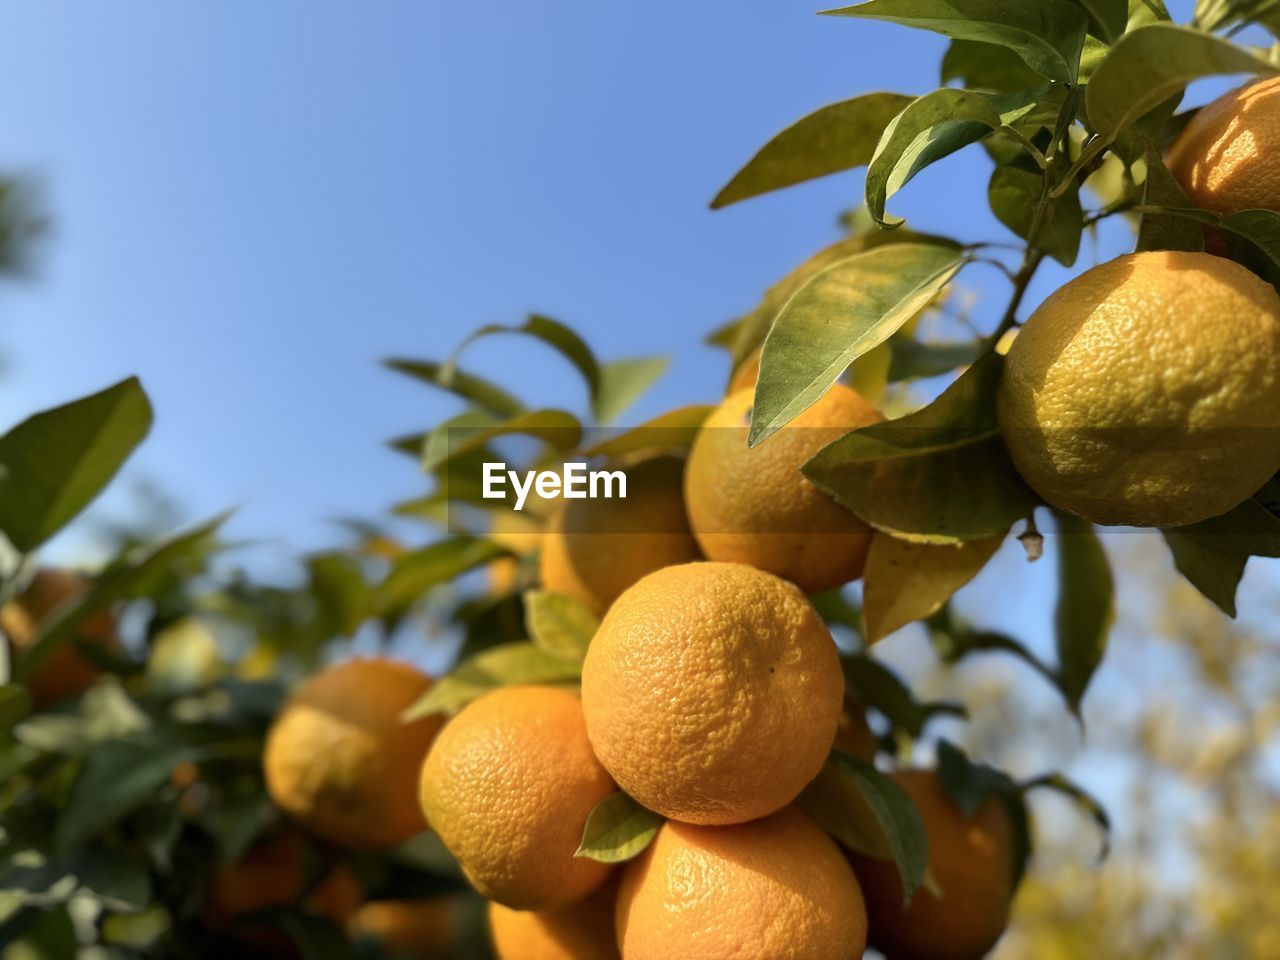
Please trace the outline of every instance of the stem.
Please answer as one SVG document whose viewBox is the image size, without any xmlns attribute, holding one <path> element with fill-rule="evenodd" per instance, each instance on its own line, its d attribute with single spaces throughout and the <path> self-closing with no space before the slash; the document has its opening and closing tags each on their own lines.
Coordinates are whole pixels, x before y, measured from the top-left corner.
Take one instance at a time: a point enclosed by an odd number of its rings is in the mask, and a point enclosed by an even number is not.
<svg viewBox="0 0 1280 960">
<path fill-rule="evenodd" d="M 1022 265 L 1014 278 L 1014 289 L 1001 321 L 987 340 L 993 347 L 1004 334 L 1016 324 L 1016 315 L 1035 273 L 1045 256 L 1043 252 L 1028 246 Z"/>
</svg>

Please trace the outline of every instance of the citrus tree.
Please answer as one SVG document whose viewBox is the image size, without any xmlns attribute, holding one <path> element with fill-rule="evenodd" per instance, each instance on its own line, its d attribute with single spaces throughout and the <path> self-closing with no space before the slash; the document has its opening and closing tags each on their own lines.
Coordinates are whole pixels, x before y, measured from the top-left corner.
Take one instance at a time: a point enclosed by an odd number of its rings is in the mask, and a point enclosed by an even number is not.
<svg viewBox="0 0 1280 960">
<path fill-rule="evenodd" d="M 1280 181 L 1268 156 L 1280 137 L 1280 57 L 1241 41 L 1280 28 L 1274 3 L 1210 0 L 1179 24 L 1157 0 L 870 0 L 828 13 L 934 31 L 950 38 L 936 90 L 921 96 L 873 92 L 820 109 L 770 139 L 713 199 L 718 208 L 822 176 L 865 167 L 864 195 L 843 237 L 767 288 L 756 309 L 709 334 L 731 359 L 725 390 L 630 428 L 617 422 L 666 368 L 661 356 L 600 361 L 580 333 L 546 315 L 482 327 L 445 359 L 391 359 L 389 368 L 462 399 L 461 413 L 393 443 L 429 476 L 425 494 L 355 528 L 353 543 L 302 557 L 296 587 L 265 586 L 237 569 L 219 517 L 155 542 L 128 542 L 93 576 L 41 565 L 39 549 L 89 505 L 148 434 L 152 408 L 136 379 L 27 419 L 0 437 L 0 623 L 7 639 L 0 692 L 0 945 L 18 956 L 258 956 L 798 957 L 980 958 L 1004 941 L 1035 956 L 1080 919 L 1066 888 L 1032 880 L 1026 928 L 1018 929 L 1018 888 L 1036 857 L 1029 794 L 1053 790 L 1087 813 L 1105 856 L 1110 818 L 1044 744 L 1034 767 L 1007 771 L 935 734 L 939 718 L 964 730 L 961 705 L 920 695 L 880 654 L 921 623 L 946 674 L 978 653 L 1010 656 L 1041 676 L 1076 720 L 1107 653 L 1126 567 L 1113 568 L 1099 526 L 1156 530 L 1184 582 L 1231 618 L 1247 560 L 1280 555 Z M 951 602 L 1012 537 L 1057 568 L 1054 657 L 958 615 Z M 1004 237 L 945 237 L 913 230 L 892 212 L 914 175 L 964 149 L 985 151 L 993 167 L 984 188 Z M 511 335 L 560 354 L 582 378 L 583 410 L 544 409 L 462 365 L 471 343 Z M 1077 268 L 1083 236 L 1110 219 L 1132 226 L 1132 253 Z M 1185 86 L 1204 77 L 1243 74 L 1248 82 L 1199 111 L 1181 108 Z M 985 267 L 1010 281 L 1002 303 L 968 302 L 965 275 Z M 1023 300 L 1046 259 L 1075 274 L 1033 311 Z M 434 680 L 409 663 L 436 646 L 456 665 Z M 390 534 L 389 519 L 420 521 L 434 532 L 422 543 Z M 598 496 L 568 497 L 572 464 L 590 464 L 589 486 Z M 1217 852 L 1257 868 L 1244 849 Z M 1095 866 L 1075 843 L 1073 868 Z"/>
</svg>

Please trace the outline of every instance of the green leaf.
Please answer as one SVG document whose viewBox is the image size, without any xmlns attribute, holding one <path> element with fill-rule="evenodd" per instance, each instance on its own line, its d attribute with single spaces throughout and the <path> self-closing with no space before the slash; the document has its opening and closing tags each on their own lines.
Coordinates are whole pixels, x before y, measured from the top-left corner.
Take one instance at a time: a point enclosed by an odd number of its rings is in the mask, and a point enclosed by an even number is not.
<svg viewBox="0 0 1280 960">
<path fill-rule="evenodd" d="M 527 630 L 534 645 L 544 652 L 556 657 L 580 664 L 585 657 L 589 645 L 599 625 L 599 618 L 581 602 L 567 595 L 544 590 L 527 590 L 524 595 L 525 614 Z"/>
<path fill-rule="evenodd" d="M 613 422 L 656 382 L 666 371 L 671 361 L 665 355 L 627 359 L 605 363 L 600 369 L 600 387 L 593 401 L 593 413 L 598 423 L 603 424 Z"/>
<path fill-rule="evenodd" d="M 33 416 L 0 438 L 0 528 L 18 551 L 29 552 L 42 544 L 89 504 L 110 481 L 152 427 L 152 408 L 137 378 L 131 378 L 97 394 Z"/>
<path fill-rule="evenodd" d="M 436 713 L 452 714 L 483 694 L 503 686 L 518 684 L 544 684 L 576 682 L 580 677 L 580 664 L 548 654 L 531 643 L 519 642 L 495 646 L 468 659 L 435 683 L 429 691 L 403 714 L 403 721 L 408 722 Z"/>
<path fill-rule="evenodd" d="M 919 97 L 906 107 L 886 127 L 868 167 L 865 188 L 865 202 L 873 218 L 881 224 L 889 223 L 885 216 L 885 206 L 888 199 L 927 166 L 1005 126 L 1014 124 L 1028 116 L 1045 96 L 1049 88 L 1042 86 L 1007 94 L 995 94 L 943 88 Z"/>
<path fill-rule="evenodd" d="M 953 38 L 993 44 L 1011 49 L 1029 66 L 1047 79 L 1069 84 L 1074 82 L 1088 22 L 1084 12 L 1075 4 L 1058 0 L 871 0 L 857 5 L 823 12 L 831 15 L 879 19 L 940 33 Z"/>
<path fill-rule="evenodd" d="M 89 590 L 74 600 L 60 606 L 52 618 L 41 623 L 40 636 L 14 666 L 14 679 L 23 680 L 60 644 L 70 641 L 90 617 L 120 601 L 148 596 L 152 591 L 176 578 L 185 579 L 202 570 L 206 559 L 216 546 L 216 532 L 227 518 L 225 514 L 165 540 L 133 550 L 98 576 Z"/>
<path fill-rule="evenodd" d="M 1003 537 L 952 544 L 930 544 L 912 543 L 878 533 L 872 540 L 864 572 L 863 610 L 866 621 L 865 641 L 872 645 L 907 624 L 930 617 L 943 607 L 956 591 L 972 580 L 983 568 L 1003 542 Z"/>
<path fill-rule="evenodd" d="M 31 698 L 24 688 L 14 685 L 0 686 L 0 735 L 5 735 L 20 721 L 28 714 L 31 708 Z"/>
<path fill-rule="evenodd" d="M 1187 28 L 1166 23 L 1154 23 L 1128 33 L 1119 39 L 1095 71 L 1087 87 L 1086 108 L 1090 124 L 1105 141 L 1112 142 L 1129 125 L 1194 80 L 1207 76 L 1227 74 L 1273 72 L 1278 69 L 1228 41 Z"/>
<path fill-rule="evenodd" d="M 850 851 L 878 859 L 893 860 L 900 877 L 905 903 L 909 902 L 923 881 L 927 865 L 927 842 L 924 822 L 917 807 L 897 783 L 867 762 L 833 751 L 829 763 L 817 780 L 800 795 L 798 806 Z"/>
<path fill-rule="evenodd" d="M 137 911 L 146 906 L 151 899 L 152 889 L 150 877 L 143 867 L 124 852 L 91 846 L 77 858 L 78 875 L 82 891 L 89 893 L 107 909 L 115 911 Z"/>
<path fill-rule="evenodd" d="M 1103 42 L 1111 44 L 1126 31 L 1129 14 L 1129 0 L 1074 0 L 1078 5 L 1084 9 L 1088 17 L 1089 32 Z"/>
<path fill-rule="evenodd" d="M 469 411 L 444 421 L 428 435 L 423 447 L 422 470 L 430 472 L 459 457 L 477 450 L 496 437 L 508 435 L 524 435 L 543 440 L 555 449 L 562 451 L 570 450 L 577 446 L 582 436 L 582 425 L 574 415 L 563 410 L 542 409 L 525 412 L 505 420 L 496 419 L 480 411 Z"/>
<path fill-rule="evenodd" d="M 393 358 L 383 362 L 386 367 L 455 394 L 496 417 L 507 418 L 515 416 L 525 409 L 521 401 L 509 392 L 487 380 L 460 370 L 455 364 L 442 364 L 431 361 L 418 361 L 401 358 Z M 420 444 L 413 451 L 414 455 L 419 454 Z"/>
<path fill-rule="evenodd" d="M 1073 714 L 1079 717 L 1083 698 L 1093 674 L 1102 661 L 1111 624 L 1114 618 L 1114 589 L 1109 561 L 1090 523 L 1061 512 L 1055 512 L 1058 528 L 1058 571 L 1059 593 L 1055 616 L 1056 643 L 1059 662 L 1059 684 Z"/>
<path fill-rule="evenodd" d="M 922 704 L 916 701 L 909 689 L 896 674 L 870 656 L 858 654 L 842 658 L 842 667 L 850 693 L 863 703 L 877 710 L 887 718 L 895 729 L 904 731 L 913 739 L 918 739 L 922 734 L 928 721 L 935 716 L 965 717 L 964 707 L 950 703 L 936 703 Z"/>
<path fill-rule="evenodd" d="M 1017 236 L 1027 240 L 1033 224 L 1034 212 L 1040 201 L 1044 185 L 1044 174 L 1037 169 L 1026 169 L 1017 165 L 997 166 L 993 172 L 989 187 L 989 204 L 997 219 Z M 1044 220 L 1035 239 L 1035 246 L 1066 266 L 1071 267 L 1077 258 L 1084 224 L 1078 189 L 1070 189 L 1048 203 Z"/>
<path fill-rule="evenodd" d="M 348 637 L 354 634 L 363 620 L 368 608 L 370 591 L 359 562 L 354 556 L 336 552 L 313 554 L 305 559 L 309 576 L 308 591 L 316 604 L 324 621 L 328 626 L 327 632 Z"/>
<path fill-rule="evenodd" d="M 403 556 L 394 563 L 386 578 L 374 591 L 371 605 L 373 610 L 384 616 L 399 614 L 413 604 L 428 590 L 508 553 L 506 549 L 490 540 L 464 536 L 459 536 L 438 542 Z"/>
<path fill-rule="evenodd" d="M 922 342 L 911 337 L 897 335 L 889 339 L 891 355 L 888 377 L 889 382 L 896 382 L 940 376 L 970 365 L 977 361 L 988 346 L 983 339 L 959 342 Z"/>
<path fill-rule="evenodd" d="M 960 750 L 948 741 L 940 740 L 937 746 L 939 779 L 948 794 L 956 803 L 966 817 L 972 817 L 983 803 L 991 797 L 1016 791 L 1016 786 L 1008 776 L 990 766 L 974 763 Z"/>
<path fill-rule="evenodd" d="M 887 339 L 900 327 L 925 307 L 967 261 L 958 248 L 927 244 L 897 244 L 859 253 L 818 273 L 789 300 L 776 319 L 764 344 L 749 441 L 752 446 L 759 444 L 816 401 L 855 359 Z"/>
<path fill-rule="evenodd" d="M 171 745 L 158 744 L 151 739 L 113 741 L 99 744 L 86 755 L 82 769 L 72 785 L 67 804 L 60 814 L 55 833 L 55 848 L 61 851 L 73 851 L 110 824 L 144 804 L 169 778 L 174 768 L 183 762 L 193 762 L 200 757 L 197 749 L 187 744 Z"/>
<path fill-rule="evenodd" d="M 866 164 L 883 129 L 913 98 L 891 93 L 872 93 L 824 107 L 795 123 L 770 140 L 720 192 L 710 204 L 715 209 L 768 192 Z"/>
<path fill-rule="evenodd" d="M 1204 251 L 1204 229 L 1185 217 L 1170 216 L 1153 213 L 1144 213 L 1141 220 L 1136 249 L 1140 251 L 1161 250 Z M 1143 204 L 1148 207 L 1185 209 L 1193 207 L 1190 200 L 1167 168 L 1154 144 L 1147 138 L 1145 146 L 1146 177 L 1143 188 Z"/>
<path fill-rule="evenodd" d="M 941 64 L 940 81 L 945 85 L 956 79 L 965 89 L 1007 93 L 1032 87 L 1042 82 L 1040 76 L 1034 71 L 1014 52 L 1008 48 L 970 40 L 952 40 Z"/>
<path fill-rule="evenodd" d="M 1003 366 L 1003 358 L 990 352 L 928 406 L 905 417 L 856 430 L 823 449 L 803 467 L 804 475 L 869 525 L 903 538 L 940 544 L 1000 536 L 1039 502 L 1017 473 L 1007 455 L 996 420 L 994 401 Z"/>
<path fill-rule="evenodd" d="M 481 327 L 466 338 L 442 368 L 440 376 L 448 378 L 464 350 L 478 340 L 494 335 L 511 334 L 526 336 L 539 340 L 558 352 L 576 368 L 587 385 L 593 405 L 600 391 L 600 368 L 590 348 L 580 336 L 565 324 L 551 318 L 537 314 L 530 314 L 522 325 L 489 324 Z"/>
<path fill-rule="evenodd" d="M 1052 773 L 1035 778 L 1020 785 L 1020 789 L 1025 793 L 1034 789 L 1050 789 L 1072 800 L 1084 810 L 1095 822 L 1102 834 L 1102 846 L 1099 857 L 1099 862 L 1106 859 L 1110 850 L 1111 823 L 1109 815 L 1101 802 L 1089 792 L 1061 773 Z"/>
<path fill-rule="evenodd" d="M 1162 532 L 1171 551 L 1176 569 L 1206 597 L 1231 617 L 1236 617 L 1236 592 L 1250 556 L 1280 557 L 1280 518 L 1255 496 L 1223 515 L 1186 527 L 1166 529 Z"/>
<path fill-rule="evenodd" d="M 635 428 L 620 432 L 613 431 L 586 451 L 586 456 L 616 458 L 638 452 L 657 449 L 686 449 L 691 446 L 703 422 L 715 407 L 708 405 L 692 405 L 679 408 L 660 415 Z"/>
<path fill-rule="evenodd" d="M 662 816 L 645 808 L 624 792 L 618 791 L 606 797 L 597 804 L 588 816 L 580 845 L 574 855 L 612 864 L 628 861 L 639 855 L 649 846 L 663 822 Z"/>
</svg>

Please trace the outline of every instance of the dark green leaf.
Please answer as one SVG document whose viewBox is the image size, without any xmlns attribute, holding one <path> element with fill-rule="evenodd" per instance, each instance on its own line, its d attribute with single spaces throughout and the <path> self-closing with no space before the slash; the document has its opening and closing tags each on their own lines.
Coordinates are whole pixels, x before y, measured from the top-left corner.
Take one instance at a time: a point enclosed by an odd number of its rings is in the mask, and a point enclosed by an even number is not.
<svg viewBox="0 0 1280 960">
<path fill-rule="evenodd" d="M 940 78 L 943 85 L 957 79 L 965 89 L 1007 93 L 1036 86 L 1042 79 L 1011 49 L 987 43 L 965 40 L 952 40 L 942 61 Z"/>
<path fill-rule="evenodd" d="M 856 430 L 826 447 L 803 467 L 804 475 L 870 525 L 903 538 L 942 543 L 999 536 L 1034 507 L 1038 501 L 1018 475 L 1006 453 L 995 416 L 994 400 L 1003 367 L 1003 358 L 992 352 L 975 364 L 930 405 L 906 417 Z"/>
<path fill-rule="evenodd" d="M 827 106 L 807 116 L 780 133 L 765 145 L 712 201 L 712 208 L 720 208 L 741 200 L 833 173 L 864 165 L 869 161 L 876 142 L 889 121 L 911 101 L 910 97 L 889 93 L 872 93 Z"/>
<path fill-rule="evenodd" d="M 932 300 L 967 261 L 959 248 L 927 244 L 900 244 L 877 248 L 840 261 L 817 274 L 789 300 L 776 319 L 764 344 L 749 441 L 752 447 L 766 439 L 817 400 L 857 357 L 884 341 Z"/>
<path fill-rule="evenodd" d="M 863 703 L 877 710 L 887 718 L 895 729 L 902 730 L 916 740 L 921 736 L 929 719 L 939 715 L 961 717 L 965 715 L 964 709 L 958 705 L 950 703 L 921 704 L 915 700 L 910 691 L 897 675 L 874 659 L 865 655 L 855 655 L 842 658 L 842 666 L 850 694 Z"/>
<path fill-rule="evenodd" d="M 663 818 L 658 814 L 646 809 L 624 792 L 618 791 L 599 802 L 588 816 L 580 845 L 574 855 L 612 864 L 631 860 L 646 849 L 663 823 Z"/>
<path fill-rule="evenodd" d="M 1280 519 L 1256 498 L 1251 498 L 1225 514 L 1188 527 L 1167 529 L 1162 531 L 1171 551 L 1176 569 L 1205 596 L 1231 617 L 1236 617 L 1236 592 L 1249 556 L 1280 557 Z"/>
<path fill-rule="evenodd" d="M 547 654 L 580 664 L 599 625 L 599 618 L 581 602 L 567 595 L 543 590 L 529 590 L 524 593 L 525 614 L 528 633 L 534 645 Z"/>
<path fill-rule="evenodd" d="M 30 710 L 31 706 L 30 696 L 24 688 L 14 685 L 0 686 L 0 735 L 5 735 L 12 729 L 14 725 L 24 718 Z"/>
<path fill-rule="evenodd" d="M 183 762 L 194 762 L 200 755 L 191 745 L 165 745 L 146 740 L 121 740 L 98 745 L 86 755 L 83 768 L 73 784 L 67 804 L 60 814 L 55 835 L 55 847 L 62 851 L 72 851 L 110 824 L 144 804 L 169 778 L 174 768 Z"/>
<path fill-rule="evenodd" d="M 1108 635 L 1114 615 L 1114 590 L 1109 562 L 1091 524 L 1065 513 L 1056 512 L 1058 527 L 1058 571 L 1059 593 L 1055 616 L 1056 643 L 1059 661 L 1059 683 L 1072 713 L 1079 717 L 1083 698 L 1093 674 L 1103 659 Z"/>
<path fill-rule="evenodd" d="M 137 378 L 130 378 L 100 393 L 36 415 L 18 425 L 0 439 L 0 528 L 18 551 L 29 552 L 43 543 L 90 503 L 109 482 L 150 429 L 153 410 Z"/>
<path fill-rule="evenodd" d="M 1188 218 L 1150 213 L 1143 213 L 1136 247 L 1138 251 L 1165 250 L 1204 251 L 1204 229 Z M 1143 202 L 1146 207 L 1190 209 L 1192 204 L 1167 168 L 1154 144 L 1147 140 L 1145 146 L 1146 177 L 1143 189 Z"/>
<path fill-rule="evenodd" d="M 868 167 L 865 188 L 865 203 L 876 222 L 886 223 L 885 206 L 888 199 L 927 166 L 1007 125 L 1012 125 L 1028 116 L 1045 96 L 1048 88 L 1043 86 L 1006 94 L 994 94 L 947 88 L 936 90 L 911 102 L 886 127 Z"/>
<path fill-rule="evenodd" d="M 1088 17 L 1090 33 L 1105 43 L 1111 44 L 1126 30 L 1129 14 L 1129 0 L 1075 0 L 1076 3 L 1084 9 Z"/>
<path fill-rule="evenodd" d="M 1037 206 L 1040 202 L 1044 185 L 1044 173 L 1014 165 L 996 167 L 989 184 L 989 201 L 992 211 L 1001 223 L 1023 239 L 1028 239 Z M 1035 246 L 1066 266 L 1072 266 L 1077 258 L 1084 224 L 1078 189 L 1069 189 L 1060 196 L 1047 202 L 1045 215 L 1035 238 Z"/>
<path fill-rule="evenodd" d="M 890 338 L 891 358 L 887 380 L 895 382 L 939 376 L 970 365 L 977 361 L 987 347 L 986 341 L 978 340 L 959 342 L 922 342 L 910 337 L 900 335 Z"/>
<path fill-rule="evenodd" d="M 1016 53 L 1033 69 L 1048 79 L 1064 83 L 1074 82 L 1088 20 L 1079 6 L 1059 0 L 882 0 L 870 0 L 859 5 L 824 12 L 833 15 L 879 19 L 937 32 L 956 39 L 971 40 L 1007 47 Z"/>
<path fill-rule="evenodd" d="M 1090 125 L 1108 142 L 1113 141 L 1126 127 L 1193 81 L 1205 76 L 1246 73 L 1274 72 L 1277 68 L 1228 41 L 1187 28 L 1166 23 L 1155 23 L 1130 32 L 1119 39 L 1096 69 L 1087 87 L 1086 104 Z"/>
<path fill-rule="evenodd" d="M 991 797 L 1015 792 L 1018 788 L 1007 775 L 987 765 L 973 763 L 962 751 L 946 740 L 940 740 L 937 745 L 938 765 L 938 774 L 944 788 L 966 817 L 972 817 L 983 803 Z"/>
<path fill-rule="evenodd" d="M 897 868 L 903 888 L 904 903 L 909 902 L 923 881 L 927 865 L 927 839 L 923 820 L 918 809 L 900 786 L 869 763 L 834 751 L 830 763 L 840 778 L 847 782 L 870 814 L 870 819 L 857 815 L 858 807 L 851 804 L 845 811 L 845 816 L 834 822 L 841 828 L 835 837 L 852 850 L 882 859 L 891 859 Z M 873 828 L 869 820 L 878 828 L 883 846 L 887 846 L 888 858 L 883 851 L 865 847 Z"/>
<path fill-rule="evenodd" d="M 459 396 L 496 417 L 507 418 L 515 416 L 524 410 L 523 404 L 512 394 L 489 381 L 461 370 L 454 364 L 450 365 L 437 363 L 433 361 L 418 361 L 401 358 L 393 358 L 384 362 L 388 368 L 448 391 Z M 420 444 L 413 453 L 418 454 L 421 448 Z"/>
<path fill-rule="evenodd" d="M 1033 789 L 1051 789 L 1071 799 L 1084 809 L 1098 826 L 1102 834 L 1102 845 L 1098 861 L 1106 860 L 1110 850 L 1111 822 L 1105 807 L 1093 795 L 1061 773 L 1054 773 L 1035 778 L 1021 785 L 1021 789 L 1024 793 Z"/>
</svg>

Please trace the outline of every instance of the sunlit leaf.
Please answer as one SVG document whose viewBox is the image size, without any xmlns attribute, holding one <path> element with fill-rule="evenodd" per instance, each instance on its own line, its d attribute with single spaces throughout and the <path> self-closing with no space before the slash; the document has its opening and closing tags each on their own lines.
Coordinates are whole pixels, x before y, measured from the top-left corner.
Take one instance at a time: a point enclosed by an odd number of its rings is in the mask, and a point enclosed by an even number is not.
<svg viewBox="0 0 1280 960">
<path fill-rule="evenodd" d="M 599 390 L 593 399 L 593 413 L 598 423 L 612 423 L 649 389 L 666 371 L 670 362 L 668 357 L 654 356 L 611 361 L 601 365 Z"/>
<path fill-rule="evenodd" d="M 913 98 L 893 93 L 872 93 L 824 107 L 795 123 L 770 140 L 720 192 L 712 202 L 712 208 L 720 208 L 747 198 L 866 164 L 884 127 Z"/>
<path fill-rule="evenodd" d="M 576 682 L 580 677 L 580 664 L 547 653 L 527 641 L 494 646 L 470 658 L 436 682 L 424 697 L 405 711 L 402 718 L 407 722 L 436 713 L 453 714 L 473 700 L 487 692 L 508 685 Z"/>
<path fill-rule="evenodd" d="M 453 393 L 497 417 L 509 418 L 523 411 L 524 407 L 518 398 L 490 381 L 461 370 L 454 364 L 443 364 L 432 361 L 420 361 L 401 358 L 393 358 L 383 362 L 388 368 Z M 415 454 L 420 451 L 420 445 L 414 450 Z"/>
<path fill-rule="evenodd" d="M 877 248 L 840 261 L 817 274 L 790 299 L 778 315 L 764 344 L 749 441 L 753 446 L 763 441 L 820 398 L 852 361 L 884 341 L 926 306 L 968 261 L 958 248 L 929 244 L 899 244 Z"/>
<path fill-rule="evenodd" d="M 628 861 L 642 853 L 652 841 L 663 822 L 662 816 L 645 808 L 624 792 L 618 791 L 601 800 L 588 816 L 580 845 L 574 855 L 610 864 Z"/>
<path fill-rule="evenodd" d="M 528 590 L 524 595 L 526 625 L 532 642 L 545 653 L 580 664 L 599 625 L 599 618 L 581 602 L 567 595 L 544 590 Z"/>
<path fill-rule="evenodd" d="M 0 437 L 0 529 L 20 552 L 30 552 L 48 539 L 87 506 L 112 479 L 152 426 L 152 409 L 137 378 L 131 378 L 97 394 L 33 416 Z"/>
<path fill-rule="evenodd" d="M 692 405 L 679 408 L 660 415 L 639 426 L 622 432 L 612 431 L 586 451 L 586 455 L 614 458 L 647 450 L 666 449 L 686 449 L 691 446 L 702 423 L 714 408 L 709 405 Z"/>
</svg>

